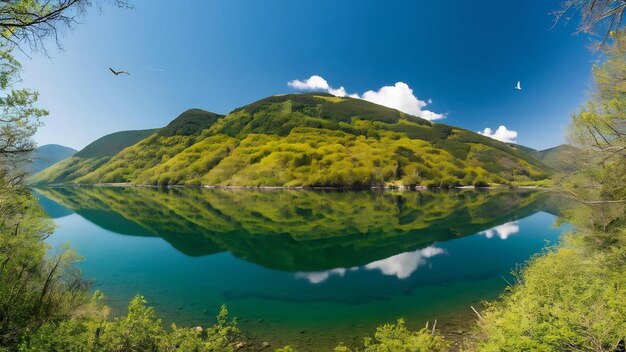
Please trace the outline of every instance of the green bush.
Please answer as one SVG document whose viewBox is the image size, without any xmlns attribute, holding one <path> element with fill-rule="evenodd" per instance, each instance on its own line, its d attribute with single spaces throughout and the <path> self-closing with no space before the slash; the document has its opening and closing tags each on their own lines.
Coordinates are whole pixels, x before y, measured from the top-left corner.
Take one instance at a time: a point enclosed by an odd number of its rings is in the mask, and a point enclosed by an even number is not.
<svg viewBox="0 0 626 352">
<path fill-rule="evenodd" d="M 173 324 L 168 331 L 162 326 L 161 320 L 157 318 L 153 308 L 149 307 L 143 297 L 138 295 L 130 302 L 127 315 L 111 320 L 106 320 L 106 307 L 100 306 L 98 310 L 99 314 L 90 314 L 85 317 L 77 317 L 55 323 L 49 323 L 25 338 L 20 347 L 20 351 L 26 352 L 31 351 L 68 352 L 81 351 L 102 352 L 119 351 L 154 351 L 229 352 L 234 350 L 233 341 L 241 335 L 234 320 L 228 319 L 227 309 L 223 306 L 218 314 L 216 324 L 209 327 L 205 330 L 199 327 L 193 328 L 180 328 Z"/>
<path fill-rule="evenodd" d="M 531 260 L 518 275 L 518 284 L 509 288 L 500 301 L 492 302 L 482 314 L 482 322 L 477 326 L 478 342 L 472 349 L 479 351 L 612 351 L 620 340 L 626 337 L 626 274 L 626 264 L 621 257 L 624 253 L 624 249 L 609 251 L 589 251 L 580 236 L 569 235 L 565 239 L 563 245 Z"/>
<path fill-rule="evenodd" d="M 362 349 L 353 350 L 342 344 L 335 348 L 335 352 L 350 352 L 354 351 L 373 352 L 437 352 L 450 351 L 451 343 L 447 341 L 435 330 L 435 326 L 429 329 L 428 324 L 423 328 L 417 331 L 411 331 L 406 327 L 403 319 L 399 319 L 396 324 L 386 324 L 377 328 L 374 338 L 365 338 Z"/>
</svg>

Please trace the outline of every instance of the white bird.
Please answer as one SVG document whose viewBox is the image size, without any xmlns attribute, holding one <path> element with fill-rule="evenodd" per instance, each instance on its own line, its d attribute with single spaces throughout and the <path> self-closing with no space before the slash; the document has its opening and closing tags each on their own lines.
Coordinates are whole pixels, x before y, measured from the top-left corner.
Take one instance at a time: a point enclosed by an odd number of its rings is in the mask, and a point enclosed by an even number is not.
<svg viewBox="0 0 626 352">
<path fill-rule="evenodd" d="M 516 86 L 514 88 L 518 90 L 519 90 L 523 89 L 521 88 L 521 84 L 520 81 L 518 81 Z"/>
<path fill-rule="evenodd" d="M 116 71 L 111 68 L 109 68 L 111 72 L 117 76 L 121 74 L 122 74 L 130 75 L 131 74 L 127 72 L 122 70 L 118 71 Z"/>
</svg>

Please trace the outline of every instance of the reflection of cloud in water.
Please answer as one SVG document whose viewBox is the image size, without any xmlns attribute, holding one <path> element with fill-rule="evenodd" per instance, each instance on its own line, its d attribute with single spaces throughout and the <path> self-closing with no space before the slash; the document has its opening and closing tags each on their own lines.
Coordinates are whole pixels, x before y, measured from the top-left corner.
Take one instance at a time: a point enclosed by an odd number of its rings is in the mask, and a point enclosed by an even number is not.
<svg viewBox="0 0 626 352">
<path fill-rule="evenodd" d="M 298 278 L 303 278 L 307 279 L 310 283 L 315 284 L 321 283 L 325 281 L 332 275 L 337 275 L 343 277 L 348 269 L 342 268 L 336 268 L 331 270 L 316 272 L 301 272 L 294 274 Z"/>
<path fill-rule="evenodd" d="M 505 240 L 511 235 L 518 233 L 520 230 L 519 226 L 518 221 L 513 221 L 515 222 L 511 222 L 503 224 L 481 232 L 479 233 L 485 236 L 489 239 L 493 238 L 496 236 L 503 240 Z"/>
<path fill-rule="evenodd" d="M 378 269 L 385 275 L 391 275 L 395 276 L 399 279 L 403 279 L 407 278 L 419 267 L 426 264 L 428 258 L 444 253 L 443 249 L 432 246 L 412 252 L 401 253 L 388 258 L 370 263 L 364 267 L 369 270 Z"/>
<path fill-rule="evenodd" d="M 443 249 L 432 246 L 411 252 L 401 253 L 384 259 L 373 262 L 363 267 L 368 270 L 380 270 L 383 275 L 395 276 L 399 279 L 403 279 L 407 278 L 419 267 L 427 263 L 427 259 L 446 252 Z M 321 283 L 327 280 L 330 276 L 335 275 L 343 277 L 348 270 L 353 271 L 359 270 L 359 268 L 355 267 L 350 269 L 342 268 L 337 268 L 325 271 L 315 272 L 300 272 L 295 274 L 296 278 L 302 278 L 307 279 L 310 283 L 315 284 Z"/>
</svg>

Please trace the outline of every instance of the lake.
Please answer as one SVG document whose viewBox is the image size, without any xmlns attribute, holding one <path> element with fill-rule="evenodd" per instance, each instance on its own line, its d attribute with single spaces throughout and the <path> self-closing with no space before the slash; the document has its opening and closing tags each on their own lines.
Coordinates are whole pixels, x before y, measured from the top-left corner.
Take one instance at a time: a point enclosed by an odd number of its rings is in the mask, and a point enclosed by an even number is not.
<svg viewBox="0 0 626 352">
<path fill-rule="evenodd" d="M 496 298 L 511 279 L 511 271 L 550 243 L 557 241 L 564 228 L 554 227 L 561 202 L 548 192 L 527 190 L 381 191 L 248 190 L 244 189 L 162 189 L 131 187 L 60 187 L 34 190 L 41 203 L 57 224 L 56 232 L 47 240 L 54 247 L 67 242 L 84 257 L 81 267 L 84 277 L 94 282 L 92 288 L 103 291 L 114 314 L 123 314 L 130 299 L 137 293 L 143 294 L 166 322 L 195 326 L 212 323 L 221 305 L 226 304 L 231 315 L 237 317 L 241 329 L 249 338 L 271 342 L 273 347 L 288 344 L 303 350 L 329 350 L 341 341 L 350 345 L 373 333 L 377 325 L 404 317 L 412 329 L 437 319 L 439 327 L 451 335 L 467 328 L 474 318 L 469 306 L 481 307 L 481 301 Z"/>
</svg>

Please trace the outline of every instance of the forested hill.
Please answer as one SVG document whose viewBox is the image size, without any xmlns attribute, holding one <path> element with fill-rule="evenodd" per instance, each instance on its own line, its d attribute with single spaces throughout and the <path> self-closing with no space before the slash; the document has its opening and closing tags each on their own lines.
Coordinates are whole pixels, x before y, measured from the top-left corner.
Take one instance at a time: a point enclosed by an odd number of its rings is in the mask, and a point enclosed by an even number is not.
<svg viewBox="0 0 626 352">
<path fill-rule="evenodd" d="M 96 169 L 122 150 L 140 141 L 156 131 L 152 130 L 145 130 L 123 131 L 114 133 L 101 137 L 70 157 L 62 160 L 38 173 L 29 178 L 29 183 L 63 183 L 90 172 Z"/>
<path fill-rule="evenodd" d="M 52 166 L 34 177 L 33 182 L 41 184 L 76 183 L 82 184 L 119 183 L 175 185 L 297 186 L 328 186 L 365 187 L 377 185 L 408 185 L 447 186 L 495 183 L 500 184 L 538 180 L 548 177 L 552 169 L 523 148 L 509 145 L 461 128 L 435 123 L 389 108 L 358 99 L 337 97 L 320 93 L 271 96 L 237 109 L 225 116 L 197 109 L 186 111 L 164 128 L 154 131 L 143 131 L 144 137 L 113 154 L 104 146 L 110 156 L 79 160 L 89 166 L 66 172 L 63 162 Z M 70 159 L 81 158 L 94 143 Z M 99 154 L 90 149 L 89 155 Z"/>
</svg>

